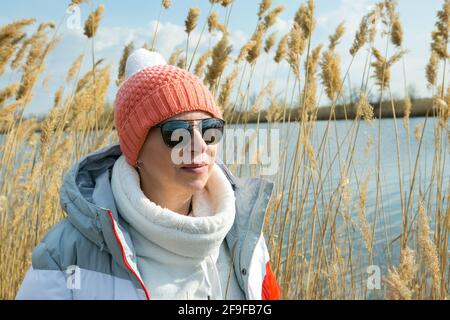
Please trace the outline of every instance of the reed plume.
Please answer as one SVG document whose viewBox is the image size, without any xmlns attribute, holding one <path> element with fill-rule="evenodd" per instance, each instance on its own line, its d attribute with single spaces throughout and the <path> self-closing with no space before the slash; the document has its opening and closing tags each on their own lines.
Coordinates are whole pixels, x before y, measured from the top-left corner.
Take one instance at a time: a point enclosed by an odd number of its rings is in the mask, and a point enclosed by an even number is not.
<svg viewBox="0 0 450 320">
<path fill-rule="evenodd" d="M 317 68 L 319 62 L 320 56 L 321 51 L 323 46 L 321 44 L 312 50 L 310 58 L 305 62 L 306 76 L 306 85 L 304 90 L 306 90 L 303 95 L 305 100 L 304 104 L 306 112 L 310 114 L 317 110 L 317 103 L 316 99 L 317 91 L 317 82 L 316 78 Z"/>
<path fill-rule="evenodd" d="M 216 82 L 219 77 L 222 73 L 228 63 L 228 59 L 229 55 L 232 51 L 232 47 L 229 44 L 228 34 L 225 33 L 217 44 L 213 49 L 212 56 L 212 60 L 211 64 L 207 66 L 207 71 L 205 80 L 209 85 L 211 90 L 215 90 L 217 86 Z"/>
<path fill-rule="evenodd" d="M 377 82 L 377 84 L 380 88 L 384 88 L 389 86 L 391 77 L 391 73 L 390 70 L 392 65 L 400 60 L 406 52 L 405 50 L 401 50 L 396 53 L 388 60 L 384 57 L 378 49 L 372 47 L 372 53 L 376 60 L 371 64 L 373 68 L 374 66 L 375 72 L 374 76 Z"/>
<path fill-rule="evenodd" d="M 307 5 L 303 4 L 300 6 L 296 13 L 294 17 L 294 22 L 297 23 L 301 30 L 304 38 L 307 39 L 310 37 L 313 31 L 315 26 L 314 15 L 314 9 L 315 5 L 313 0 L 309 0 Z"/>
<path fill-rule="evenodd" d="M 387 26 L 387 30 L 386 34 L 389 34 L 390 31 L 392 31 L 392 27 L 395 20 L 397 16 L 396 12 L 397 2 L 394 0 L 383 0 L 385 1 L 378 4 L 380 8 L 380 12 L 381 12 L 385 13 L 381 15 L 382 21 L 385 26 Z"/>
<path fill-rule="evenodd" d="M 259 24 L 256 31 L 252 36 L 253 37 L 249 40 L 252 45 L 248 48 L 247 56 L 246 54 L 246 59 L 249 64 L 253 64 L 259 56 L 264 35 L 264 26 L 261 24 Z"/>
<path fill-rule="evenodd" d="M 388 288 L 386 294 L 386 298 L 390 300 L 411 300 L 413 294 L 410 288 L 405 284 L 400 275 L 394 267 L 392 270 L 389 270 L 388 277 L 384 281 L 388 284 Z"/>
<path fill-rule="evenodd" d="M 185 32 L 189 35 L 196 27 L 197 26 L 198 18 L 200 14 L 200 8 L 196 7 L 193 7 L 189 9 L 188 15 L 185 21 Z"/>
<path fill-rule="evenodd" d="M 0 28 L 0 75 L 2 75 L 9 60 L 14 54 L 16 47 L 26 36 L 26 34 L 22 29 L 30 25 L 35 22 L 35 19 L 24 19 L 22 20 L 18 20 Z"/>
<path fill-rule="evenodd" d="M 283 109 L 282 107 L 274 97 L 272 97 L 271 102 L 269 106 L 268 110 L 265 117 L 268 122 L 275 122 L 281 120 L 283 116 Z"/>
<path fill-rule="evenodd" d="M 181 48 L 176 48 L 172 53 L 169 58 L 168 63 L 170 65 L 176 65 L 177 62 L 180 55 L 183 51 Z"/>
<path fill-rule="evenodd" d="M 20 47 L 10 65 L 10 67 L 12 70 L 16 70 L 21 64 L 27 52 L 27 48 L 28 49 L 31 42 L 31 39 L 25 39 L 22 43 L 21 47 Z"/>
<path fill-rule="evenodd" d="M 221 3 L 221 4 L 223 7 L 227 7 L 231 4 L 232 4 L 234 0 L 222 0 Z"/>
<path fill-rule="evenodd" d="M 103 14 L 105 9 L 104 5 L 99 5 L 95 11 L 90 13 L 90 14 L 88 18 L 85 23 L 84 30 L 84 36 L 85 34 L 87 38 L 93 38 L 95 35 L 97 31 Z"/>
<path fill-rule="evenodd" d="M 414 135 L 417 143 L 418 142 L 419 142 L 421 138 L 423 130 L 423 124 L 419 123 L 415 126 L 415 128 Z"/>
<path fill-rule="evenodd" d="M 366 94 L 364 93 L 362 94 L 361 94 L 360 98 L 356 106 L 356 114 L 358 118 L 362 118 L 366 120 L 370 125 L 371 123 L 374 115 L 373 108 L 369 102 Z"/>
<path fill-rule="evenodd" d="M 24 104 L 28 103 L 31 98 L 31 92 L 38 78 L 44 69 L 44 61 L 48 55 L 54 48 L 60 39 L 55 37 L 49 41 L 47 37 L 46 28 L 54 28 L 53 24 L 44 23 L 40 25 L 37 30 L 32 36 L 30 40 L 30 47 L 27 58 L 22 67 L 22 74 L 21 83 L 16 95 L 17 100 L 24 98 Z"/>
<path fill-rule="evenodd" d="M 13 121 L 14 120 L 15 112 L 23 105 L 23 101 L 21 100 L 17 100 L 12 103 L 0 109 L 0 123 L 4 122 L 8 123 Z"/>
<path fill-rule="evenodd" d="M 289 38 L 288 45 L 289 50 L 287 54 L 287 59 L 290 66 L 293 72 L 297 79 L 300 79 L 299 59 L 303 52 L 305 48 L 305 43 L 306 39 L 299 24 L 295 21 L 289 34 Z"/>
<path fill-rule="evenodd" d="M 62 86 L 55 92 L 54 99 L 54 108 L 59 108 L 61 104 L 64 88 L 64 86 Z"/>
<path fill-rule="evenodd" d="M 71 0 L 71 4 L 70 2 L 69 6 L 76 5 L 81 5 L 83 3 L 89 3 L 89 0 Z"/>
<path fill-rule="evenodd" d="M 443 128 L 447 127 L 449 116 L 449 107 L 447 102 L 448 98 L 447 96 L 447 99 L 443 99 L 438 96 L 437 95 L 434 99 L 434 106 L 437 110 L 437 114 L 439 121 L 440 126 Z"/>
<path fill-rule="evenodd" d="M 167 10 L 168 9 L 171 7 L 171 1 L 169 0 L 163 0 L 162 2 L 162 6 L 165 7 L 163 8 Z"/>
<path fill-rule="evenodd" d="M 400 259 L 400 265 L 396 269 L 395 267 L 390 270 L 387 279 L 384 281 L 388 284 L 388 288 L 386 294 L 386 299 L 397 300 L 409 300 L 414 298 L 414 282 L 416 279 L 416 273 L 419 267 L 416 265 L 414 253 L 409 247 L 401 248 Z"/>
<path fill-rule="evenodd" d="M 310 165 L 310 169 L 313 174 L 316 172 L 317 165 L 317 161 L 314 149 L 312 145 L 310 140 L 307 135 L 303 135 L 300 140 L 305 149 L 306 155 L 308 159 Z"/>
<path fill-rule="evenodd" d="M 403 31 L 401 23 L 399 18 L 398 15 L 396 15 L 393 21 L 392 26 L 391 37 L 391 41 L 395 46 L 400 47 L 402 46 L 403 40 Z"/>
<path fill-rule="evenodd" d="M 431 88 L 435 86 L 436 84 L 438 61 L 439 57 L 435 50 L 431 50 L 431 54 L 429 60 L 429 61 L 426 67 L 426 78 L 428 83 L 428 87 Z"/>
<path fill-rule="evenodd" d="M 186 57 L 183 55 L 181 55 L 176 63 L 176 66 L 179 68 L 184 69 L 186 66 Z"/>
<path fill-rule="evenodd" d="M 349 50 L 350 54 L 354 57 L 358 51 L 364 46 L 367 41 L 368 35 L 369 26 L 368 24 L 368 20 L 367 16 L 364 16 L 361 21 L 358 29 L 355 35 L 355 37 L 352 46 Z"/>
<path fill-rule="evenodd" d="M 42 81 L 41 85 L 43 89 L 44 88 L 47 87 L 47 86 L 50 81 L 52 77 L 52 75 L 47 75 Z"/>
<path fill-rule="evenodd" d="M 93 68 L 86 73 L 77 83 L 76 90 L 75 92 L 78 92 L 85 88 L 90 82 L 94 77 L 95 68 L 99 66 L 103 61 L 103 59 L 99 59 L 94 65 L 94 68 Z"/>
<path fill-rule="evenodd" d="M 46 157 L 50 143 L 55 129 L 60 120 L 62 114 L 61 109 L 57 108 L 53 108 L 47 116 L 43 122 L 41 126 L 40 147 L 40 156 L 42 160 Z"/>
<path fill-rule="evenodd" d="M 239 70 L 236 66 L 233 71 L 231 73 L 225 80 L 223 84 L 222 83 L 221 91 L 218 98 L 218 103 L 221 108 L 222 112 L 226 110 L 228 106 L 229 102 L 229 98 L 234 85 L 236 79 L 239 74 Z"/>
<path fill-rule="evenodd" d="M 373 139 L 370 135 L 367 140 L 366 145 L 364 151 L 364 156 L 367 158 L 368 157 L 373 145 Z"/>
<path fill-rule="evenodd" d="M 245 59 L 248 54 L 249 50 L 255 45 L 255 41 L 250 39 L 249 41 L 244 44 L 241 48 L 237 57 L 234 62 L 237 64 L 238 64 Z"/>
<path fill-rule="evenodd" d="M 375 8 L 368 13 L 369 23 L 368 38 L 368 42 L 372 45 L 374 44 L 378 29 L 378 22 L 380 19 L 380 17 L 384 19 L 385 15 L 384 16 L 385 3 L 383 2 L 378 2 L 375 6 Z M 383 35 L 387 33 L 389 31 L 386 31 Z M 381 21 L 385 22 L 385 19 Z"/>
<path fill-rule="evenodd" d="M 218 14 L 216 11 L 212 11 L 207 21 L 208 25 L 208 32 L 211 33 L 215 30 L 219 30 L 220 28 L 220 23 Z"/>
<path fill-rule="evenodd" d="M 285 59 L 287 51 L 287 46 L 289 38 L 289 34 L 287 34 L 283 36 L 279 43 L 276 53 L 274 57 L 274 61 L 278 64 L 284 59 Z"/>
<path fill-rule="evenodd" d="M 284 10 L 285 9 L 283 5 L 279 5 L 276 7 L 271 11 L 264 17 L 264 26 L 265 30 L 267 30 L 276 23 L 278 17 Z"/>
<path fill-rule="evenodd" d="M 418 227 L 418 243 L 427 266 L 432 278 L 433 282 L 433 286 L 436 290 L 440 289 L 441 281 L 441 276 L 439 262 L 439 258 L 438 251 L 434 242 L 430 236 L 430 228 L 428 218 L 423 201 L 421 194 L 419 197 L 418 212 L 419 212 Z"/>
<path fill-rule="evenodd" d="M 73 106 L 69 120 L 70 125 L 73 130 L 77 131 L 83 128 L 87 128 L 91 129 L 95 128 L 97 124 L 95 115 L 101 115 L 104 109 L 105 98 L 106 98 L 110 81 L 110 67 L 109 65 L 102 68 L 93 68 L 79 81 L 76 93 L 73 99 Z M 94 79 L 94 75 L 93 70 L 95 70 L 95 82 Z M 95 95 L 96 99 L 91 98 Z"/>
<path fill-rule="evenodd" d="M 445 0 L 442 9 L 437 12 L 437 21 L 435 25 L 435 29 L 432 33 L 432 41 L 431 46 L 432 50 L 436 52 L 440 59 L 447 59 L 449 56 L 447 47 L 449 34 L 450 24 L 450 0 Z"/>
<path fill-rule="evenodd" d="M 205 66 L 207 61 L 212 55 L 212 50 L 208 50 L 200 56 L 198 60 L 194 70 L 194 74 L 200 77 L 203 75 L 204 71 L 204 66 Z"/>
<path fill-rule="evenodd" d="M 20 84 L 14 83 L 7 86 L 7 87 L 1 90 L 0 91 L 0 106 L 7 100 L 15 95 Z"/>
<path fill-rule="evenodd" d="M 372 67 L 376 68 L 375 69 L 375 74 L 374 76 L 377 80 L 377 84 L 382 88 L 386 87 L 389 85 L 390 81 L 390 68 L 388 68 L 388 65 L 386 59 L 377 48 L 372 48 L 372 53 L 376 60 L 375 62 L 372 62 Z"/>
<path fill-rule="evenodd" d="M 79 55 L 72 65 L 67 74 L 66 81 L 67 82 L 68 82 L 74 79 L 75 76 L 79 71 L 84 58 L 84 55 L 82 54 L 80 55 Z"/>
<path fill-rule="evenodd" d="M 418 268 L 415 261 L 414 251 L 413 251 L 408 247 L 404 247 L 406 248 L 402 248 L 400 256 L 400 264 L 398 269 L 399 273 L 400 274 L 402 279 L 410 286 L 412 285 L 412 281 L 414 281 L 416 274 Z"/>
<path fill-rule="evenodd" d="M 360 225 L 361 234 L 366 246 L 369 253 L 372 253 L 372 235 L 371 230 L 366 218 L 366 208 L 367 194 L 368 186 L 370 175 L 367 175 L 364 180 L 362 186 L 360 190 L 358 207 L 357 208 L 357 213 Z"/>
<path fill-rule="evenodd" d="M 276 39 L 276 32 L 272 32 L 274 33 L 270 34 L 268 38 L 266 39 L 264 49 L 265 53 L 269 53 L 270 49 L 271 50 L 275 43 Z"/>
<path fill-rule="evenodd" d="M 341 22 L 337 27 L 334 34 L 329 36 L 329 45 L 328 49 L 330 50 L 334 50 L 341 40 L 345 32 L 345 23 L 343 22 Z"/>
<path fill-rule="evenodd" d="M 341 82 L 340 67 L 340 58 L 338 54 L 333 51 L 328 50 L 323 53 L 320 65 L 322 70 L 321 75 L 322 83 L 324 86 L 327 95 L 330 100 L 333 101 L 337 98 L 337 95 L 340 89 Z"/>
<path fill-rule="evenodd" d="M 324 85 L 325 91 L 328 97 L 331 101 L 335 101 L 339 92 L 341 85 L 340 57 L 335 51 L 336 46 L 339 42 L 345 31 L 343 23 L 342 23 L 337 26 L 334 34 L 329 37 L 330 42 L 327 51 L 324 52 L 321 59 L 320 64 L 322 70 L 321 74 L 322 84 Z"/>
<path fill-rule="evenodd" d="M 412 108 L 412 104 L 411 99 L 409 95 L 407 95 L 405 99 L 404 106 L 403 124 L 405 129 L 407 129 L 409 126 L 409 120 Z"/>
<path fill-rule="evenodd" d="M 6 25 L 1 27 L 0 30 L 0 43 L 2 47 L 7 45 L 12 42 L 11 41 L 15 39 L 22 38 L 25 34 L 22 30 L 23 28 L 32 24 L 37 20 L 35 19 L 21 19 L 23 20 L 18 20 Z"/>
<path fill-rule="evenodd" d="M 259 5 L 259 9 L 257 15 L 259 20 L 261 20 L 266 11 L 272 6 L 272 0 L 262 0 L 260 4 Z"/>
</svg>

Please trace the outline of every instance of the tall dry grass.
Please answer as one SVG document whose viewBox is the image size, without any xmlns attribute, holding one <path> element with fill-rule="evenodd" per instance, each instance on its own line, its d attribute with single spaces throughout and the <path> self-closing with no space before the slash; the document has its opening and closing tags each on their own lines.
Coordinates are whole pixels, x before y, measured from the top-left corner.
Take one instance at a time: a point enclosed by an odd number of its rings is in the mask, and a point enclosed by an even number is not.
<svg viewBox="0 0 450 320">
<path fill-rule="evenodd" d="M 234 52 L 230 46 L 228 26 L 235 1 L 213 1 L 205 18 L 196 7 L 190 10 L 185 21 L 186 48 L 175 48 L 168 62 L 194 71 L 214 93 L 227 121 L 246 128 L 251 116 L 257 119 L 257 129 L 261 119 L 267 120 L 269 129 L 280 122 L 288 128 L 280 143 L 280 167 L 274 179 L 275 189 L 268 208 L 265 233 L 271 255 L 272 266 L 282 290 L 282 297 L 288 299 L 357 299 L 374 298 L 405 299 L 449 299 L 449 278 L 450 182 L 444 179 L 450 139 L 448 128 L 450 88 L 445 77 L 447 71 L 450 1 L 446 0 L 437 15 L 436 28 L 432 35 L 431 54 L 425 77 L 432 96 L 433 110 L 426 114 L 425 121 L 414 128 L 415 141 L 400 141 L 401 129 L 409 133 L 409 117 L 415 110 L 406 89 L 407 68 L 404 57 L 408 53 L 403 46 L 403 30 L 395 1 L 380 1 L 363 17 L 348 53 L 351 58 L 348 66 L 343 66 L 337 50 L 345 33 L 345 23 L 338 24 L 330 33 L 329 43 L 311 47 L 315 29 L 315 5 L 313 0 L 302 3 L 294 14 L 292 26 L 286 35 L 270 32 L 283 7 L 272 7 L 272 1 L 262 0 L 255 16 L 255 29 L 245 45 Z M 16 21 L 0 28 L 0 77 L 7 70 L 21 74 L 21 80 L 0 90 L 0 124 L 5 133 L 0 148 L 0 299 L 14 298 L 31 260 L 31 251 L 51 226 L 66 216 L 59 205 L 59 190 L 63 174 L 82 156 L 117 140 L 113 125 L 113 113 L 105 101 L 111 78 L 111 69 L 95 58 L 95 33 L 101 26 L 102 7 L 93 8 L 85 26 L 86 43 L 90 43 L 90 52 L 83 52 L 68 68 L 66 82 L 55 94 L 53 107 L 44 120 L 26 119 L 22 116 L 37 89 L 36 84 L 43 73 L 46 59 L 59 39 L 59 27 L 47 22 L 36 27 L 34 19 Z M 385 196 L 381 176 L 383 165 L 383 145 L 394 142 L 397 154 L 397 189 L 401 207 L 401 234 L 389 235 L 386 227 Z M 346 132 L 337 129 L 336 111 L 346 104 L 344 87 L 355 59 L 361 59 L 365 66 L 351 124 Z M 403 126 L 398 125 L 396 109 L 398 105 L 391 92 L 391 71 L 401 63 L 405 89 Z M 431 175 L 424 181 L 419 169 L 422 159 L 425 127 L 433 125 L 434 148 Z M 368 292 L 366 268 L 375 263 L 376 252 L 390 270 L 384 275 L 381 291 Z M 270 62 L 275 66 L 275 79 L 283 67 L 288 69 L 283 92 L 274 92 L 272 78 L 264 72 L 261 87 L 255 88 L 255 68 L 267 68 Z M 395 130 L 390 141 L 383 141 L 381 122 L 374 119 L 386 113 L 392 111 Z M 365 157 L 376 157 L 376 164 L 362 176 L 357 176 L 355 168 L 359 159 L 355 159 L 358 150 L 364 150 Z M 378 137 L 370 137 L 365 144 L 357 144 L 363 122 L 376 127 Z M 317 119 L 325 96 L 331 102 L 324 130 L 317 130 Z M 221 33 L 220 39 L 203 52 L 198 52 L 199 44 L 206 31 L 210 34 Z M 174 5 L 169 1 L 162 1 L 157 27 L 147 48 L 156 49 L 160 15 Z M 125 44 L 116 84 L 123 82 L 124 63 L 136 44 Z M 193 51 L 189 43 L 193 31 L 204 17 L 202 31 Z M 367 201 L 369 184 L 375 185 L 375 204 L 369 207 Z M 378 105 L 370 104 L 368 97 L 373 85 L 379 94 Z M 91 57 L 91 69 L 82 75 L 81 68 L 88 53 Z M 229 165 L 236 175 L 246 173 L 238 165 Z M 381 242 L 386 251 L 374 252 L 375 244 Z M 407 155 L 400 152 L 400 144 L 408 144 Z M 334 149 L 329 147 L 331 134 L 336 137 Z M 24 29 L 32 26 L 37 30 L 29 35 Z M 411 143 L 417 144 L 417 154 L 412 154 Z M 383 47 L 374 46 L 380 38 L 385 41 Z M 376 232 L 376 226 L 383 226 L 382 236 Z M 252 174 L 258 175 L 258 167 L 251 167 Z M 86 5 L 85 1 L 71 1 L 75 4 Z M 407 173 L 410 178 L 405 182 L 402 176 Z M 350 184 L 351 179 L 356 181 L 356 187 Z M 258 96 L 250 98 L 255 89 Z"/>
</svg>

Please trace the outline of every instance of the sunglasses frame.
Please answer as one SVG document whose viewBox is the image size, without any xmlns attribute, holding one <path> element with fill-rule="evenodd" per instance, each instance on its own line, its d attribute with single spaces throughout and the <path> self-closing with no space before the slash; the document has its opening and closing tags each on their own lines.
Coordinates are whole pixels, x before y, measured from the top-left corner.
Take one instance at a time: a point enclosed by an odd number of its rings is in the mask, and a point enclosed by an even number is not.
<svg viewBox="0 0 450 320">
<path fill-rule="evenodd" d="M 161 129 L 160 130 L 161 136 L 166 146 L 167 146 L 172 149 L 173 148 L 178 144 L 180 143 L 179 141 L 174 145 L 171 144 L 172 141 L 168 142 L 165 140 L 163 132 L 164 128 L 163 127 L 167 124 L 176 122 L 189 123 L 189 126 L 187 130 L 190 132 L 191 138 L 192 136 L 194 127 L 201 129 L 202 138 L 203 140 L 203 122 L 205 121 L 214 120 L 218 121 L 222 123 L 222 127 L 221 131 L 223 136 L 223 130 L 225 125 L 225 121 L 221 119 L 217 118 L 206 118 L 202 119 L 197 119 L 187 120 L 179 119 L 169 120 L 156 125 L 154 126 Z M 206 145 L 213 145 L 219 143 L 220 139 L 218 141 L 213 143 L 209 142 L 209 143 L 205 141 Z M 200 126 L 199 127 L 198 122 L 202 122 Z"/>
</svg>

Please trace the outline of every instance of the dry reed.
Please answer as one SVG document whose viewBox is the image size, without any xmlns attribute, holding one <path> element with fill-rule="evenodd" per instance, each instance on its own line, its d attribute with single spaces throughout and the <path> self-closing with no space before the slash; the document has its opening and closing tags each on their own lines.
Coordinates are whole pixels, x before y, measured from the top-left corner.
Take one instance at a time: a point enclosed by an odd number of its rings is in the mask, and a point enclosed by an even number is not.
<svg viewBox="0 0 450 320">
<path fill-rule="evenodd" d="M 99 5 L 97 9 L 89 15 L 89 16 L 85 23 L 84 30 L 84 35 L 89 38 L 93 38 L 95 35 L 98 29 L 100 22 L 101 19 L 105 9 L 104 5 Z"/>
</svg>

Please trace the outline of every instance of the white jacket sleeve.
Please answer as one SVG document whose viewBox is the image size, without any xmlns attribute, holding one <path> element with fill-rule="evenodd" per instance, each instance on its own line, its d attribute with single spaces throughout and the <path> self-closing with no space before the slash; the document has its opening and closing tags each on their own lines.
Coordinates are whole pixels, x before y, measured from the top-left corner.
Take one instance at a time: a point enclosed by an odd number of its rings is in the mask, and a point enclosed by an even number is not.
<svg viewBox="0 0 450 320">
<path fill-rule="evenodd" d="M 68 288 L 65 274 L 59 270 L 36 270 L 31 267 L 27 272 L 20 288 L 16 296 L 16 300 L 72 300 L 72 291 Z"/>
<path fill-rule="evenodd" d="M 59 266 L 49 253 L 44 242 L 42 242 L 34 249 L 32 256 L 32 265 L 27 272 L 16 296 L 16 300 L 73 300 L 73 295 L 67 280 L 68 276 Z"/>
</svg>

